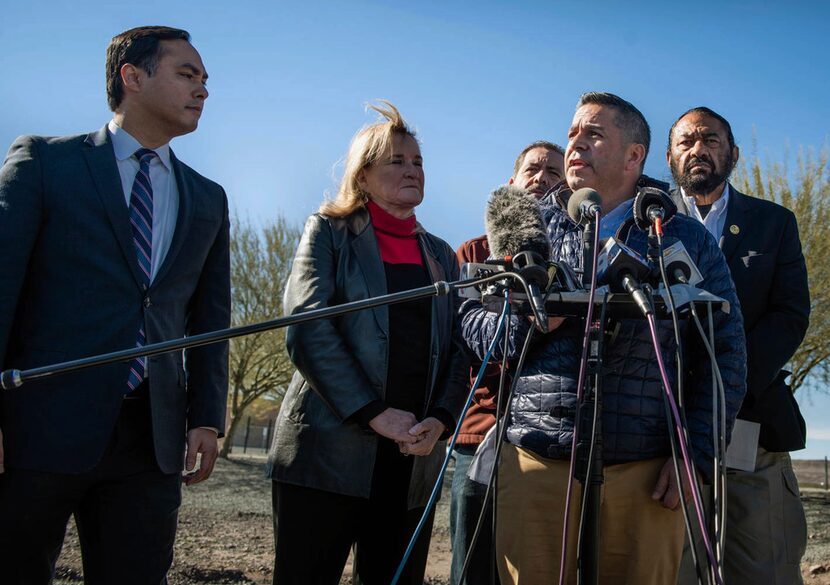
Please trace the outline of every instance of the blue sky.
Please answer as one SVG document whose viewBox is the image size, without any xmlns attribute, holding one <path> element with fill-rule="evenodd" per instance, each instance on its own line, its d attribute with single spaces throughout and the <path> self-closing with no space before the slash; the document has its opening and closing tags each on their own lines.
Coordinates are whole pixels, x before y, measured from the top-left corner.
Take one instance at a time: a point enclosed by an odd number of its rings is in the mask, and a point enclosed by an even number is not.
<svg viewBox="0 0 830 585">
<path fill-rule="evenodd" d="M 587 90 L 613 91 L 641 108 L 652 126 L 653 142 L 645 172 L 667 180 L 664 156 L 667 129 L 682 110 L 704 104 L 727 116 L 746 155 L 751 153 L 754 135 L 761 157 L 783 158 L 785 144 L 823 146 L 830 135 L 830 75 L 828 70 L 830 6 L 825 2 L 698 2 L 691 4 L 636 2 L 408 2 L 218 2 L 124 1 L 34 2 L 5 5 L 0 30 L 0 149 L 21 134 L 69 135 L 99 128 L 108 120 L 103 71 L 106 45 L 115 33 L 141 24 L 165 24 L 189 29 L 210 74 L 210 94 L 199 130 L 172 143 L 178 155 L 196 169 L 224 185 L 237 213 L 264 220 L 281 213 L 299 224 L 335 186 L 337 166 L 354 131 L 372 119 L 362 105 L 373 98 L 390 98 L 420 133 L 427 177 L 426 200 L 418 210 L 419 221 L 454 246 L 482 232 L 483 203 L 491 190 L 509 177 L 516 154 L 532 140 L 547 139 L 563 144 L 578 95 Z M 830 453 L 830 399 L 813 391 L 806 413 L 812 434 L 809 449 L 796 455 L 813 458 Z"/>
</svg>

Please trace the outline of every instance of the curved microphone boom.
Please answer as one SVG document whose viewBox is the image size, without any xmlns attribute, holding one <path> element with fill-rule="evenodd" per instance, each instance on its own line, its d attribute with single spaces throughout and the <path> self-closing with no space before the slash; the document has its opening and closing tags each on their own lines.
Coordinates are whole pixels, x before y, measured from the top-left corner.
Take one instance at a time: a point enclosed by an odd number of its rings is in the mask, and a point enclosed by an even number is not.
<svg viewBox="0 0 830 585">
<path fill-rule="evenodd" d="M 506 259 L 512 263 L 514 270 L 527 280 L 530 293 L 528 299 L 535 316 L 536 326 L 541 332 L 547 332 L 547 316 L 544 305 L 544 295 L 549 285 L 547 263 L 550 257 L 550 245 L 543 222 L 539 205 L 535 197 L 520 188 L 510 185 L 498 187 L 490 196 L 485 215 L 485 225 L 487 238 L 492 256 L 498 259 Z"/>
</svg>

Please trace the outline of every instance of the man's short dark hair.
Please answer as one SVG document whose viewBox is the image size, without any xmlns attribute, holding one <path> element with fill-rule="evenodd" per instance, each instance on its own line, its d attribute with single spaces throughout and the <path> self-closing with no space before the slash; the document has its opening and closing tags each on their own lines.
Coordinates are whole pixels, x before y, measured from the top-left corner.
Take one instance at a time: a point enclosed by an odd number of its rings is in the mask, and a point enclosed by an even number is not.
<svg viewBox="0 0 830 585">
<path fill-rule="evenodd" d="M 603 92 L 588 92 L 581 95 L 577 104 L 577 109 L 585 105 L 594 104 L 612 107 L 616 110 L 615 123 L 618 128 L 622 129 L 627 140 L 631 143 L 642 144 L 645 148 L 644 164 L 650 147 L 651 134 L 649 125 L 643 115 L 633 104 L 614 94 Z"/>
<path fill-rule="evenodd" d="M 674 130 L 678 123 L 687 115 L 694 114 L 704 115 L 718 120 L 723 126 L 727 134 L 730 150 L 735 149 L 736 143 L 730 123 L 725 118 L 708 107 L 702 106 L 698 106 L 688 110 L 679 116 L 672 125 L 669 131 L 667 150 L 671 150 L 671 141 Z"/>
<path fill-rule="evenodd" d="M 514 168 L 513 177 L 516 177 L 521 167 L 527 153 L 532 150 L 538 148 L 543 148 L 549 151 L 554 151 L 564 156 L 564 148 L 554 143 L 548 141 L 540 140 L 530 144 L 523 149 L 518 156 L 514 164 Z"/>
<path fill-rule="evenodd" d="M 111 110 L 115 111 L 123 99 L 124 89 L 120 73 L 121 67 L 125 64 L 131 64 L 142 69 L 150 76 L 154 74 L 162 53 L 160 42 L 166 40 L 182 40 L 190 42 L 190 34 L 185 30 L 162 26 L 145 26 L 131 29 L 121 33 L 112 39 L 107 49 L 106 72 L 106 86 L 108 103 Z"/>
</svg>

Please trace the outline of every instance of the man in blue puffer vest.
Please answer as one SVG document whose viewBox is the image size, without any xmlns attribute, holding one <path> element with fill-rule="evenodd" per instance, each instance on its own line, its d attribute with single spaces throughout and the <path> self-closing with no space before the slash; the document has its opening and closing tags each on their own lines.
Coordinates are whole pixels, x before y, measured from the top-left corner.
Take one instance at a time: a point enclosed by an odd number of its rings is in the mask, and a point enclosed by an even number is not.
<svg viewBox="0 0 830 585">
<path fill-rule="evenodd" d="M 674 474 L 661 378 L 645 320 L 621 320 L 617 335 L 605 341 L 602 428 L 605 467 L 601 501 L 600 583 L 658 585 L 676 581 L 684 537 L 679 491 Z M 580 320 L 553 318 L 550 333 L 537 336 L 519 377 L 511 406 L 506 443 L 499 465 L 496 544 L 501 582 L 518 584 L 557 583 L 576 402 L 577 380 L 584 325 Z M 589 186 L 600 193 L 603 211 L 600 238 L 614 235 L 645 257 L 648 236 L 634 224 L 632 206 L 637 189 L 650 181 L 641 174 L 650 143 L 650 129 L 642 114 L 630 103 L 607 92 L 581 95 L 568 137 L 566 156 L 566 183 L 542 202 L 554 261 L 581 268 L 582 229 L 567 216 L 566 206 L 571 190 Z M 730 302 L 731 312 L 714 314 L 715 353 L 725 388 L 727 437 L 745 392 L 746 354 L 741 312 L 729 270 L 714 238 L 697 222 L 680 214 L 665 226 L 666 237 L 680 239 L 704 278 L 698 286 Z M 708 482 L 712 475 L 712 366 L 697 342 L 697 333 L 681 322 L 686 360 L 685 407 L 693 458 L 699 476 Z M 498 316 L 471 299 L 461 307 L 463 333 L 470 348 L 482 357 L 495 332 Z M 571 499 L 568 540 L 568 582 L 575 582 L 575 558 L 580 492 L 578 484 Z M 677 382 L 674 335 L 670 322 L 659 322 L 658 335 L 671 385 Z M 531 325 L 526 317 L 514 317 L 509 346 L 515 357 Z"/>
</svg>

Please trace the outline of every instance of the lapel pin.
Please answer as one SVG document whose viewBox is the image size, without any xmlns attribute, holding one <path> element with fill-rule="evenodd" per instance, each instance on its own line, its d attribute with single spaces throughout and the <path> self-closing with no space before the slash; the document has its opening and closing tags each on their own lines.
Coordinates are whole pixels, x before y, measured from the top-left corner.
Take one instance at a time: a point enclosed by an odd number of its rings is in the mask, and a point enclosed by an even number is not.
<svg viewBox="0 0 830 585">
<path fill-rule="evenodd" d="M 732 224 L 729 229 L 731 234 L 736 235 L 740 234 L 740 229 L 738 225 Z"/>
</svg>

